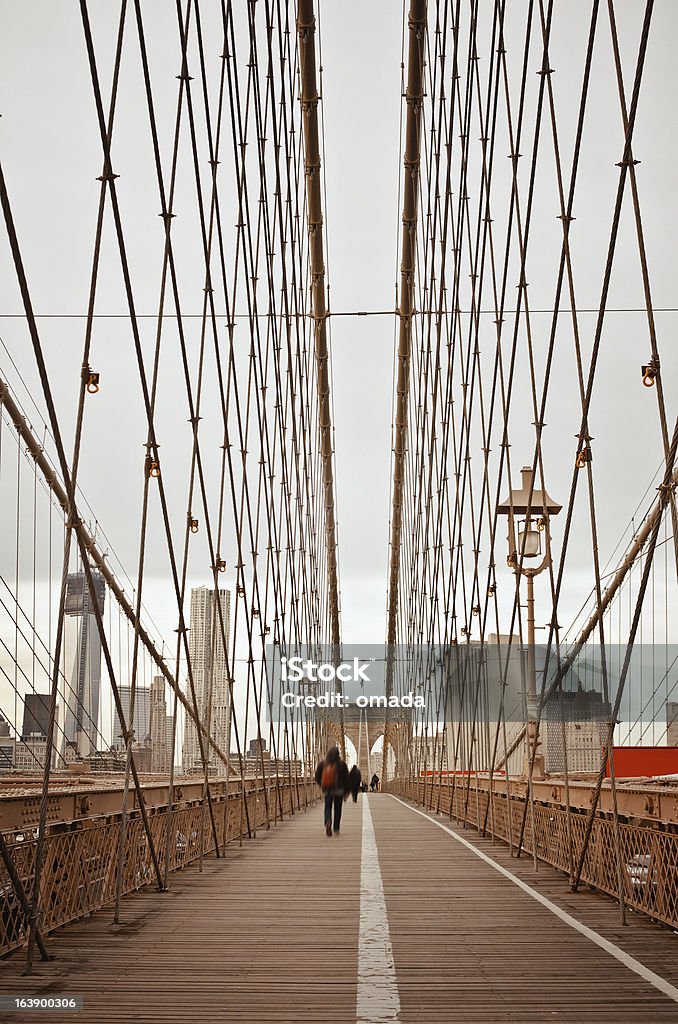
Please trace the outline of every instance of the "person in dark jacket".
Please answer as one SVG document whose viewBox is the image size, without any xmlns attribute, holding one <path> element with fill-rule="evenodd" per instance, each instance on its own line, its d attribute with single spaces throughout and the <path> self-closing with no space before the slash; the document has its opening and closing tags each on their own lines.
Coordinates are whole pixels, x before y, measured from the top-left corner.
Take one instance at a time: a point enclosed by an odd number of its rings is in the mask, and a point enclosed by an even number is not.
<svg viewBox="0 0 678 1024">
<path fill-rule="evenodd" d="M 349 790 L 349 772 L 346 763 L 341 757 L 338 747 L 334 746 L 328 752 L 325 759 L 318 764 L 315 775 L 315 782 L 322 787 L 324 798 L 324 823 L 327 836 L 332 836 L 333 830 L 335 835 L 339 834 L 343 801 Z"/>
<path fill-rule="evenodd" d="M 370 782 L 370 791 L 373 792 L 378 791 L 379 787 L 379 779 L 378 774 L 374 773 Z"/>
<path fill-rule="evenodd" d="M 361 787 L 361 780 L 362 778 L 361 773 L 357 765 L 354 765 L 349 772 L 349 786 L 354 803 L 357 802 L 357 797 Z"/>
</svg>

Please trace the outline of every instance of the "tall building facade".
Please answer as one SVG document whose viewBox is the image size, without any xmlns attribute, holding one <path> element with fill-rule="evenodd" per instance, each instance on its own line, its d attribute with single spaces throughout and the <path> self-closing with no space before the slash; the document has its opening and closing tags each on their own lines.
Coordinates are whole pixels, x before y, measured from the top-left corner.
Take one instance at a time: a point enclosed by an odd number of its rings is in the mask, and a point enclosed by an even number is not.
<svg viewBox="0 0 678 1024">
<path fill-rule="evenodd" d="M 50 694 L 46 693 L 29 692 L 24 695 L 23 724 L 21 734 L 22 738 L 38 735 L 46 737 L 48 731 Z"/>
<path fill-rule="evenodd" d="M 61 696 L 64 709 L 63 735 L 65 744 L 81 757 L 88 757 L 96 748 L 101 685 L 101 642 L 85 573 L 79 572 L 68 576 L 65 603 L 66 626 L 64 640 L 64 677 Z M 94 589 L 99 610 L 103 613 L 105 596 L 105 583 L 102 576 L 92 571 Z"/>
<path fill-rule="evenodd" d="M 604 702 L 600 693 L 593 689 L 586 691 L 581 687 L 573 692 L 565 690 L 560 694 L 555 694 L 547 703 L 543 713 L 542 729 L 546 771 L 550 773 L 562 773 L 565 768 L 565 755 L 569 772 L 591 773 L 599 771 L 602 753 L 612 712 L 610 702 Z"/>
<path fill-rule="evenodd" d="M 15 743 L 14 767 L 28 771 L 43 771 L 47 749 L 47 736 L 49 721 L 50 693 L 29 692 L 24 695 L 23 723 L 20 737 Z M 52 768 L 57 767 L 58 763 L 57 750 L 52 746 Z M 59 721 L 59 704 L 56 708 L 56 721 Z"/>
<path fill-rule="evenodd" d="M 224 589 L 215 591 L 205 586 L 191 590 L 189 650 L 198 714 L 205 728 L 209 726 L 210 734 L 223 752 L 228 755 L 230 740 L 230 705 L 227 654 L 230 632 L 230 592 Z M 184 772 L 203 771 L 197 727 L 191 718 L 186 716 L 182 757 Z M 217 776 L 226 774 L 226 766 L 210 748 L 210 768 Z M 219 606 L 223 617 L 223 634 L 219 618 Z M 193 704 L 189 686 L 188 701 Z"/>
<path fill-rule="evenodd" d="M 150 692 L 150 727 L 152 771 L 156 773 L 169 773 L 172 754 L 172 716 L 167 716 L 167 709 L 165 689 L 165 680 L 163 676 L 155 676 L 152 681 Z"/>
<path fill-rule="evenodd" d="M 134 707 L 134 719 L 133 724 L 135 744 L 147 744 L 151 733 L 151 690 L 147 687 L 135 686 Z M 119 691 L 124 719 L 126 723 L 130 724 L 131 686 L 120 686 Z M 125 747 L 122 725 L 116 709 L 114 709 L 113 746 L 120 747 Z"/>
</svg>

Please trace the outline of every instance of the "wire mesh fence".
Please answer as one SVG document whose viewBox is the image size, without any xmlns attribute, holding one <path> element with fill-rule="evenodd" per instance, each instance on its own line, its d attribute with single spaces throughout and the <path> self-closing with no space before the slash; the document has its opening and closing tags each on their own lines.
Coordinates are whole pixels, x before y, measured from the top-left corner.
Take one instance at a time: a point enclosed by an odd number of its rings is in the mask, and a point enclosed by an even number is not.
<svg viewBox="0 0 678 1024">
<path fill-rule="evenodd" d="M 52 827 L 45 838 L 45 850 L 40 889 L 41 916 L 38 925 L 43 934 L 99 910 L 115 900 L 120 847 L 122 814 L 115 814 L 86 821 L 64 822 Z M 317 799 L 317 788 L 311 779 L 302 778 L 246 783 L 245 788 L 211 797 L 219 847 L 242 840 L 297 811 L 303 810 Z M 210 815 L 203 802 L 195 801 L 188 806 L 174 806 L 170 819 L 167 805 L 154 808 L 149 814 L 152 839 L 160 863 L 172 873 L 214 852 L 215 844 Z M 23 832 L 5 833 L 7 850 L 19 883 L 19 892 L 4 864 L 0 861 L 0 955 L 19 948 L 27 941 L 28 929 L 22 894 L 31 895 L 37 843 L 36 830 L 28 829 Z M 134 812 L 126 823 L 122 867 L 122 893 L 128 894 L 153 883 L 155 876 L 149 844 L 139 812 Z"/>
</svg>

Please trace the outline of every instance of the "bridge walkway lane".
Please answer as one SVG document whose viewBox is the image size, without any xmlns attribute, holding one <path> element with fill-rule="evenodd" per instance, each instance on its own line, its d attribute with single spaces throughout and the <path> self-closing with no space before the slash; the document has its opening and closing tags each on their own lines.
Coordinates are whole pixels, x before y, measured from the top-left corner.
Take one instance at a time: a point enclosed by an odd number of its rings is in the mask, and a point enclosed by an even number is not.
<svg viewBox="0 0 678 1024">
<path fill-rule="evenodd" d="M 566 877 L 543 863 L 535 874 L 531 857 L 512 858 L 506 845 L 479 837 L 475 829 L 456 827 L 447 817 L 425 812 L 417 805 L 381 796 L 371 803 L 400 999 L 401 1024 L 439 1022 L 545 1022 L 650 1022 L 678 1021 L 678 935 L 637 915 L 629 915 L 629 925 L 620 925 L 618 905 L 607 897 L 585 889 L 571 894 Z M 636 971 L 654 972 L 672 993 L 667 995 Z M 612 946 L 610 952 L 574 927 L 578 925 Z"/>
<path fill-rule="evenodd" d="M 324 834 L 320 804 L 239 846 L 231 846 L 222 860 L 206 859 L 202 875 L 194 865 L 171 877 L 171 890 L 161 895 L 150 888 L 124 899 L 118 927 L 107 909 L 47 937 L 54 961 L 37 964 L 34 978 L 21 977 L 25 959 L 20 951 L 0 964 L 0 991 L 6 995 L 83 995 L 84 1010 L 57 1014 L 59 1022 L 85 1024 L 217 1022 L 247 1024 L 359 1024 L 522 1021 L 605 1022 L 678 1022 L 678 936 L 635 915 L 623 929 L 613 901 L 589 891 L 571 894 L 562 875 L 543 865 L 535 876 L 530 859 L 512 859 L 506 848 L 383 793 L 345 805 L 341 836 L 328 839 Z M 15 1022 L 45 1021 L 53 1015 L 10 1012 L 0 1019 Z"/>
<path fill-rule="evenodd" d="M 346 834 L 328 840 L 323 831 L 320 803 L 243 842 L 229 845 L 223 859 L 205 858 L 201 875 L 196 864 L 170 876 L 168 892 L 158 893 L 152 886 L 126 897 L 121 904 L 121 925 L 114 925 L 112 910 L 106 909 L 48 936 L 48 949 L 57 958 L 46 965 L 37 960 L 34 979 L 21 978 L 26 953 L 19 952 L 0 965 L 0 992 L 83 995 L 85 1008 L 79 1013 L 60 1013 L 53 1018 L 61 1024 L 120 1024 L 127 1021 L 142 1024 L 230 1024 L 234 1022 L 341 1024 L 355 1020 L 360 871 L 360 832 L 356 825 L 359 807 L 352 807 L 354 823 L 346 813 Z M 12 1012 L 5 1019 L 13 1024 L 48 1020 L 44 1012 L 39 1017 Z"/>
</svg>

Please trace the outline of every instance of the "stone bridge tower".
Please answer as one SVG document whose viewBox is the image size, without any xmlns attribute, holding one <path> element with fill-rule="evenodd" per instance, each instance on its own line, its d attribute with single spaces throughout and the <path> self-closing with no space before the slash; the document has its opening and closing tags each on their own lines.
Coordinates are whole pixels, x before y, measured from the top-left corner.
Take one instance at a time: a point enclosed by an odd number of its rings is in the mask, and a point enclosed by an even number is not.
<svg viewBox="0 0 678 1024">
<path fill-rule="evenodd" d="M 344 738 L 350 741 L 357 751 L 357 761 L 363 780 L 368 782 L 374 772 L 381 776 L 382 757 L 370 753 L 376 742 L 384 736 L 385 718 L 385 709 L 377 707 L 361 709 L 353 705 L 343 710 L 344 727 L 342 736 L 340 721 L 333 716 L 327 724 L 338 746 L 345 750 Z M 405 769 L 407 756 L 412 730 L 410 712 L 399 710 L 397 720 L 389 716 L 387 745 L 391 746 L 395 759 L 396 774 Z"/>
</svg>

